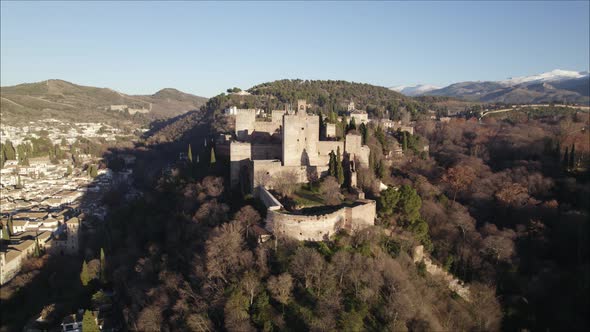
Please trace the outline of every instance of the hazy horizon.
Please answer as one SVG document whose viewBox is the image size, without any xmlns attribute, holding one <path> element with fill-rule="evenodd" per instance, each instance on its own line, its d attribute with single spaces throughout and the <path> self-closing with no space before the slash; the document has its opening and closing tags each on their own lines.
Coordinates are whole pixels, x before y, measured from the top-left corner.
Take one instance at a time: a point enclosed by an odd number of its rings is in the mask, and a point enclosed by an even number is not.
<svg viewBox="0 0 590 332">
<path fill-rule="evenodd" d="M 511 77 L 532 75 L 557 69 L 588 72 L 589 44 L 589 2 L 476 2 L 413 3 L 399 2 L 361 2 L 213 3 L 178 2 L 172 5 L 155 2 L 109 3 L 48 2 L 20 3 L 2 1 L 1 86 L 7 86 L 56 78 L 83 85 L 107 87 L 129 94 L 150 94 L 168 87 L 208 98 L 235 86 L 245 89 L 260 83 L 286 78 L 346 80 L 389 87 L 403 85 L 428 84 L 443 86 L 460 81 L 501 80 Z"/>
</svg>

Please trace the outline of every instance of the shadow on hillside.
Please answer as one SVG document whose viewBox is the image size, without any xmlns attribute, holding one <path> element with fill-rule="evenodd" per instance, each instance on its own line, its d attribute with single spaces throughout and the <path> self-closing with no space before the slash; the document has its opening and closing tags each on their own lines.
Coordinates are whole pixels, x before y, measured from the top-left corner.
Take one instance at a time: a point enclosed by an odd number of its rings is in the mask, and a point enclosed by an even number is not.
<svg viewBox="0 0 590 332">
<path fill-rule="evenodd" d="M 133 216 L 118 215 L 115 219 L 110 213 L 114 211 L 142 211 L 146 213 L 143 217 L 148 218 L 151 210 L 166 210 L 167 202 L 154 201 L 153 197 L 141 198 L 157 186 L 160 176 L 167 173 L 172 173 L 176 166 L 188 163 L 180 158 L 182 152 L 186 155 L 190 143 L 194 160 L 198 156 L 202 163 L 209 163 L 210 150 L 214 143 L 209 126 L 203 122 L 205 118 L 193 111 L 168 120 L 154 123 L 143 138 L 144 142 L 135 143 L 133 148 L 111 148 L 101 156 L 106 165 L 114 165 L 113 169 L 107 171 L 99 170 L 99 175 L 88 185 L 88 189 L 80 199 L 80 208 L 82 215 L 80 253 L 76 256 L 67 256 L 45 253 L 39 260 L 40 267 L 20 279 L 21 274 L 0 289 L 4 292 L 0 306 L 0 331 L 11 331 L 22 330 L 25 325 L 34 321 L 45 307 L 56 304 L 52 320 L 35 326 L 49 330 L 61 330 L 61 322 L 64 317 L 80 308 L 89 308 L 92 293 L 108 285 L 95 284 L 89 287 L 83 287 L 80 280 L 82 261 L 88 261 L 99 258 L 100 249 L 104 248 L 107 259 L 107 273 L 117 280 L 115 287 L 115 293 L 120 293 L 125 290 L 116 287 L 125 284 L 125 277 L 117 275 L 117 271 L 109 270 L 109 266 L 119 266 L 122 262 L 108 262 L 116 241 L 120 243 L 129 240 L 117 230 L 112 231 L 113 221 Z M 163 128 L 179 123 L 179 137 L 173 141 L 149 143 L 149 137 Z M 226 161 L 218 155 L 216 175 L 227 177 L 229 173 Z M 149 229 L 138 229 L 142 225 L 133 224 L 134 229 L 126 230 L 137 234 L 163 231 L 163 228 Z M 199 179 L 211 173 L 211 167 L 196 168 L 192 177 Z M 126 257 L 131 263 L 140 257 L 138 252 L 130 252 L 120 255 L 117 251 L 117 256 Z M 114 326 L 124 327 L 123 314 L 120 309 L 115 315 L 118 321 L 114 322 Z M 17 290 L 13 287 L 18 278 L 19 286 Z M 123 308 L 115 302 L 114 308 Z"/>
</svg>

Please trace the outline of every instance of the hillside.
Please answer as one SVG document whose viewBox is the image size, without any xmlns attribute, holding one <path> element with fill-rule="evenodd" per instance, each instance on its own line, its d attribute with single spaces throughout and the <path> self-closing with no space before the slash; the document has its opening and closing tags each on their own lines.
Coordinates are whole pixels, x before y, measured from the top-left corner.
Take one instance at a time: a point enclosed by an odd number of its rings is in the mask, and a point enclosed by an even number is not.
<svg viewBox="0 0 590 332">
<path fill-rule="evenodd" d="M 25 121 L 52 117 L 76 121 L 96 119 L 115 119 L 121 117 L 130 117 L 126 114 L 116 114 L 121 112 L 108 110 L 111 105 L 127 105 L 131 108 L 139 108 L 150 109 L 151 103 L 151 111 L 145 115 L 147 119 L 172 117 L 191 110 L 197 109 L 206 102 L 206 98 L 191 95 L 172 89 L 164 89 L 153 95 L 143 96 L 131 96 L 106 88 L 101 88 L 77 85 L 63 80 L 49 80 L 41 82 L 21 84 L 1 88 L 1 105 L 2 119 L 7 123 L 21 123 Z"/>
</svg>

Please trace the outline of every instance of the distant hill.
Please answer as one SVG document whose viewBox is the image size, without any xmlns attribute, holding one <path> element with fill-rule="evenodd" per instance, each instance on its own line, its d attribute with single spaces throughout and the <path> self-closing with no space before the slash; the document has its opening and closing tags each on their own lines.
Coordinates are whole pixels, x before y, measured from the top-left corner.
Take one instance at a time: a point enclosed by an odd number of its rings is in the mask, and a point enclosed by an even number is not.
<svg viewBox="0 0 590 332">
<path fill-rule="evenodd" d="M 443 88 L 414 93 L 411 95 L 426 95 L 455 97 L 471 101 L 476 101 L 488 103 L 506 103 L 519 104 L 532 103 L 563 102 L 583 104 L 590 104 L 590 75 L 586 72 L 582 72 L 559 70 L 554 70 L 543 74 L 512 78 L 502 81 L 484 81 L 455 83 Z M 415 91 L 410 89 L 405 91 Z"/>
<path fill-rule="evenodd" d="M 128 95 L 106 88 L 83 86 L 60 80 L 53 79 L 42 82 L 21 84 L 14 86 L 2 87 L 0 91 L 2 119 L 8 123 L 18 123 L 22 121 L 52 117 L 70 120 L 85 120 L 107 118 L 126 116 L 126 114 L 115 114 L 119 111 L 109 111 L 111 105 L 126 105 L 131 108 L 151 110 L 144 116 L 148 118 L 166 118 L 178 115 L 191 110 L 197 109 L 205 103 L 208 99 L 184 93 L 174 89 L 164 89 L 152 95 L 144 96 L 136 96 Z"/>
</svg>

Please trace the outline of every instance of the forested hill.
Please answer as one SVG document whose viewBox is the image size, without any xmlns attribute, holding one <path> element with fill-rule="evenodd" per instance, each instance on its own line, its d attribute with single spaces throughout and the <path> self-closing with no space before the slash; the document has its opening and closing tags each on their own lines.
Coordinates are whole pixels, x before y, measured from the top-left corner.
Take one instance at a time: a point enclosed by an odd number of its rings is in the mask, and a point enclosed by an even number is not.
<svg viewBox="0 0 590 332">
<path fill-rule="evenodd" d="M 323 80 L 302 80 L 298 79 L 292 80 L 285 79 L 256 85 L 247 91 L 254 95 L 264 97 L 273 97 L 270 99 L 280 104 L 289 103 L 295 103 L 299 99 L 304 99 L 308 102 L 321 109 L 333 109 L 337 111 L 345 109 L 350 100 L 354 102 L 357 109 L 372 111 L 374 109 L 392 109 L 403 106 L 418 110 L 424 109 L 425 104 L 386 88 L 363 83 L 359 83 L 343 81 Z"/>
<path fill-rule="evenodd" d="M 353 101 L 357 110 L 366 110 L 371 117 L 379 118 L 396 117 L 405 109 L 414 115 L 424 114 L 429 110 L 436 111 L 439 107 L 436 100 L 416 99 L 385 88 L 368 84 L 349 82 L 344 81 L 284 79 L 260 84 L 246 90 L 251 94 L 229 93 L 223 93 L 209 99 L 203 107 L 191 117 L 185 116 L 171 119 L 163 126 L 154 127 L 150 133 L 153 141 L 173 141 L 185 136 L 186 128 L 191 127 L 189 121 L 196 126 L 201 120 L 211 126 L 212 133 L 227 132 L 231 131 L 231 124 L 226 117 L 222 115 L 224 109 L 233 106 L 240 108 L 255 108 L 269 111 L 284 108 L 286 104 L 292 104 L 294 108 L 298 99 L 305 99 L 311 112 L 327 114 L 332 111 L 339 113 L 346 111 L 349 103 Z M 242 91 L 235 88 L 227 90 L 237 92 Z"/>
</svg>

